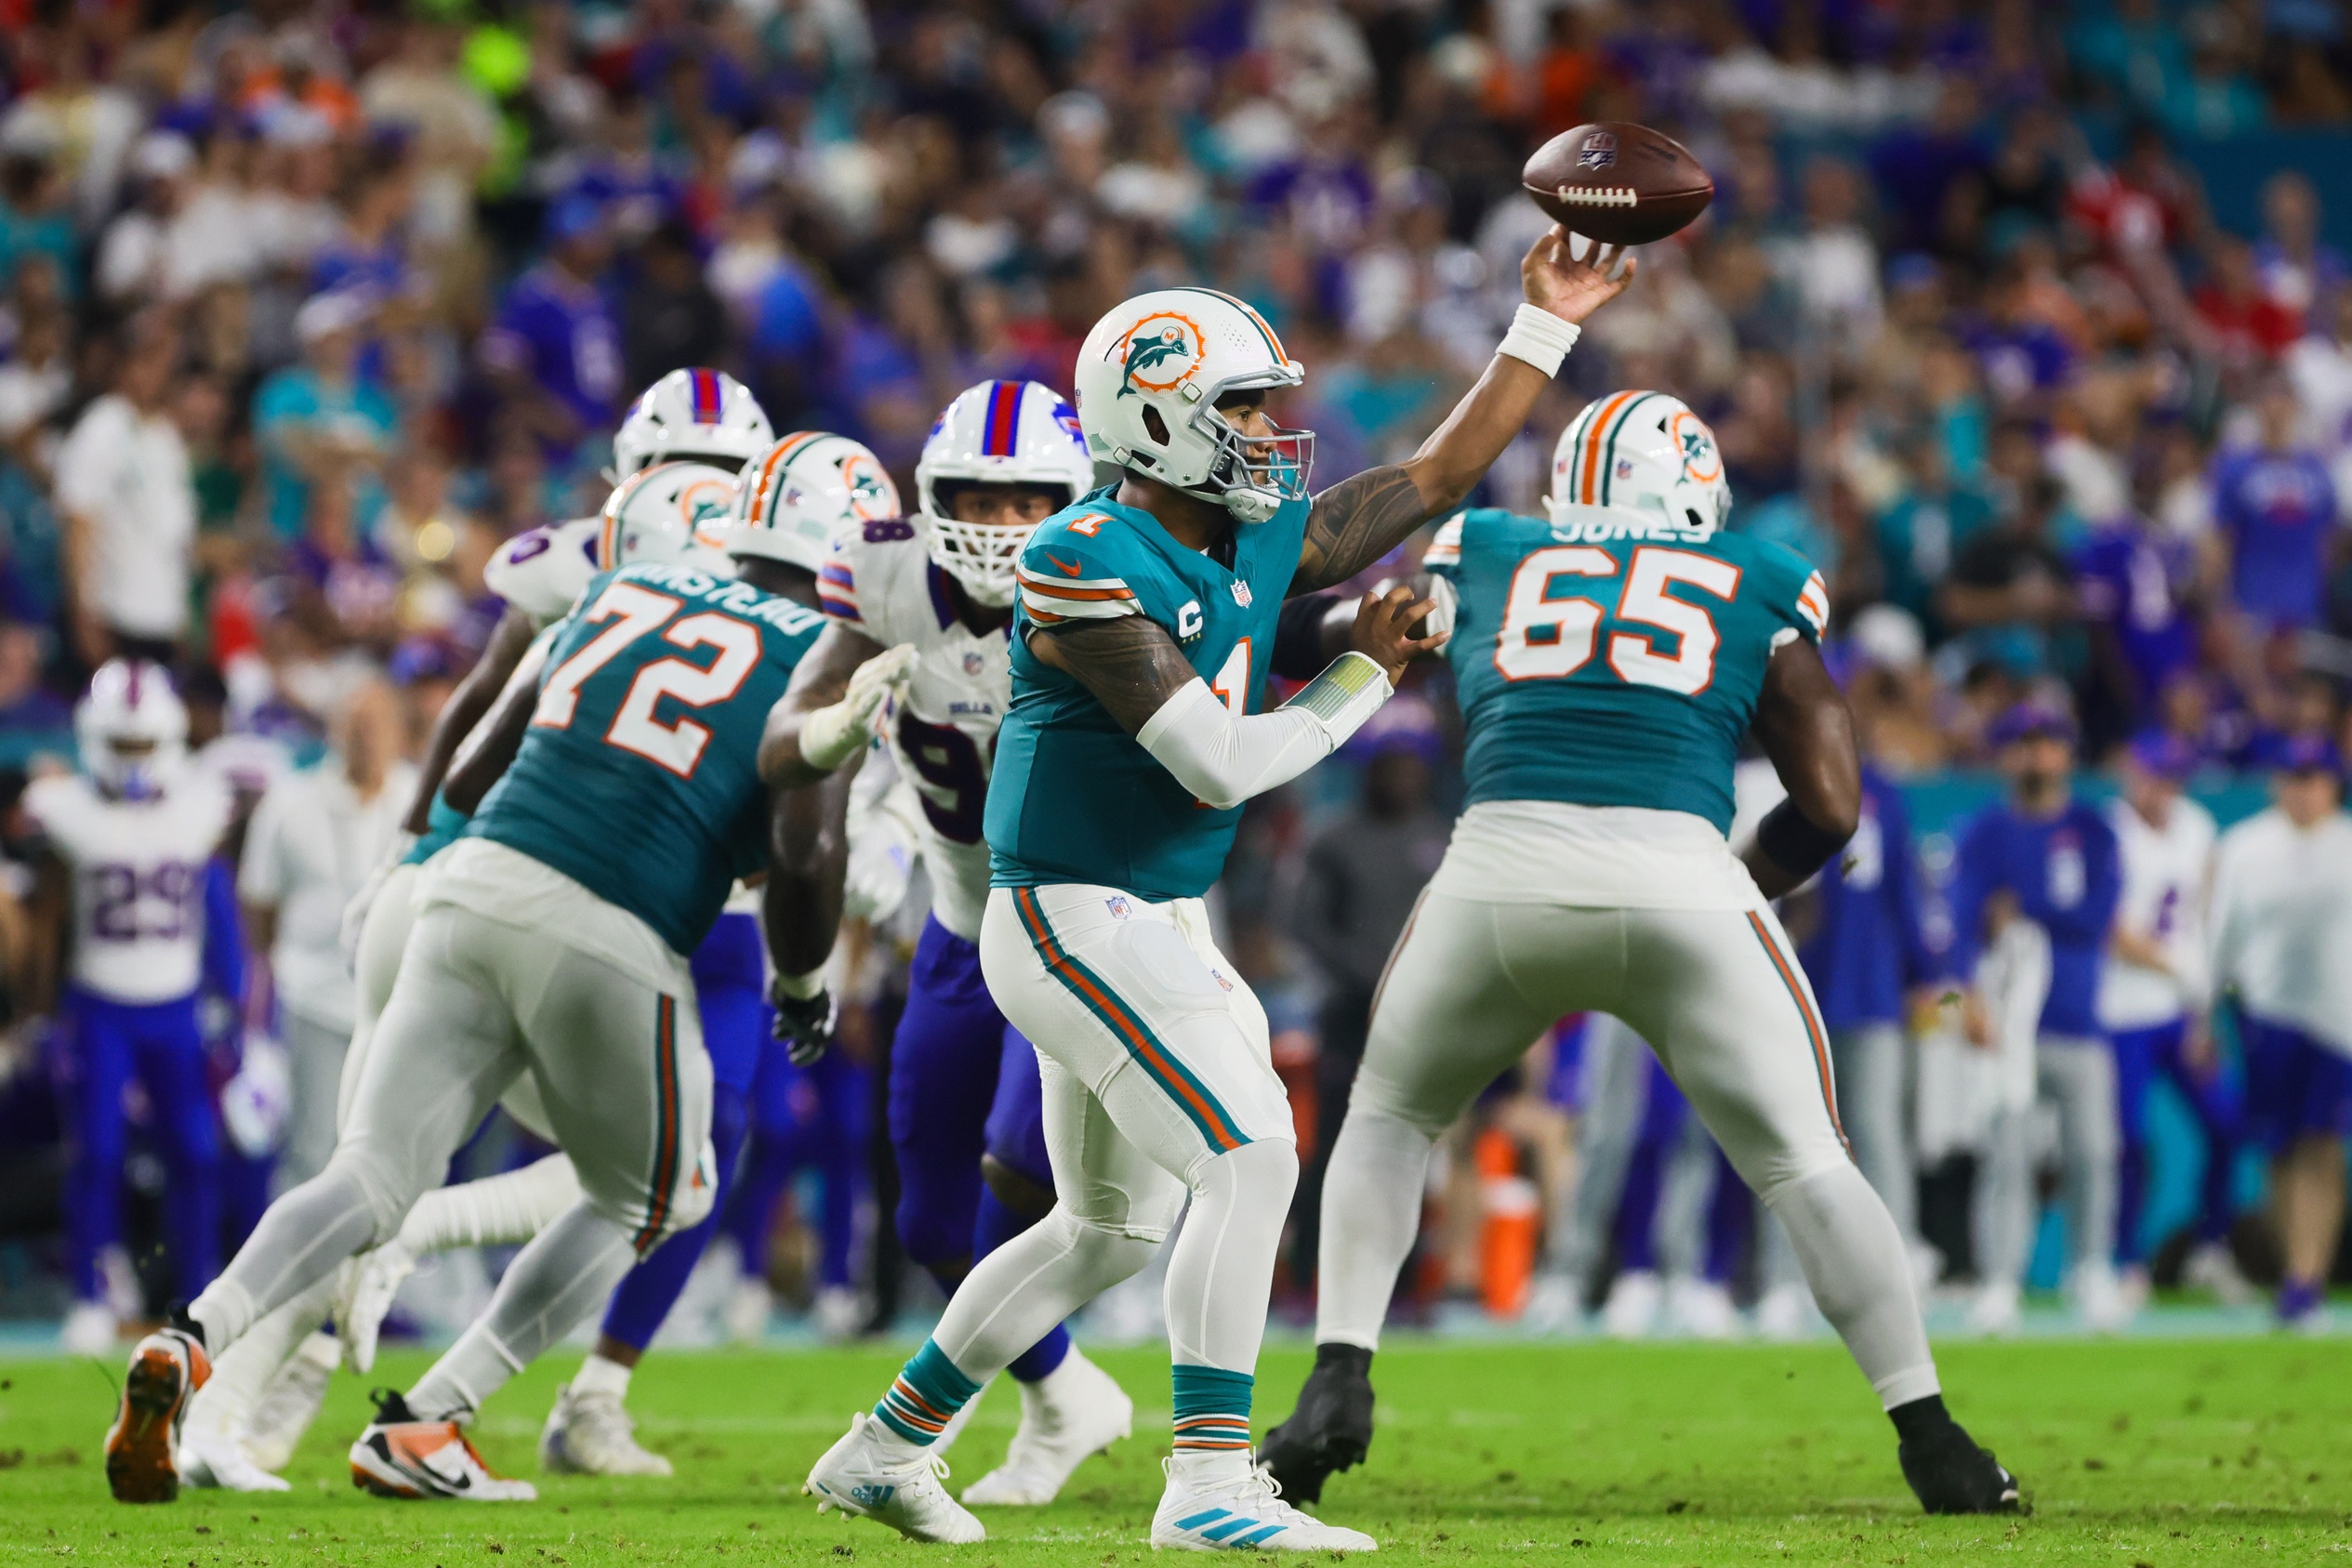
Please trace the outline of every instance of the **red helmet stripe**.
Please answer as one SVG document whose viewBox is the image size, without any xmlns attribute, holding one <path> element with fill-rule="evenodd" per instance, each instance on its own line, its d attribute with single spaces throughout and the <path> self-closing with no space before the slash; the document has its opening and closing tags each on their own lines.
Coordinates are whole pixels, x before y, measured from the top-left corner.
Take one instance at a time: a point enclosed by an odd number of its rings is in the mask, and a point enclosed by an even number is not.
<svg viewBox="0 0 2352 1568">
<path fill-rule="evenodd" d="M 689 371 L 694 422 L 698 425 L 716 425 L 721 421 L 723 404 L 722 385 L 718 372 L 707 368 L 696 367 Z"/>
</svg>

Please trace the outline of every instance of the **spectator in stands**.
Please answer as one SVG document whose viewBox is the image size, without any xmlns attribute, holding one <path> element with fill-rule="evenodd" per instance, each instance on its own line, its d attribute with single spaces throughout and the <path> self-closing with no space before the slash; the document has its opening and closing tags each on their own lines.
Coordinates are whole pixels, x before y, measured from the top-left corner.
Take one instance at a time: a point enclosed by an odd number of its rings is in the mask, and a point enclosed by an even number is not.
<svg viewBox="0 0 2352 1568">
<path fill-rule="evenodd" d="M 121 365 L 112 389 L 86 407 L 57 455 L 56 492 L 64 528 L 64 553 L 75 653 L 92 665 L 115 653 L 173 665 L 188 626 L 190 577 L 197 507 L 187 450 L 166 409 L 180 347 L 175 319 L 158 310 L 135 317 L 124 333 Z"/>
<path fill-rule="evenodd" d="M 405 736 L 401 699 L 384 680 L 370 680 L 351 692 L 333 724 L 333 745 L 317 765 L 283 776 L 263 795 L 247 829 L 236 885 L 252 949 L 267 954 L 281 1035 L 291 1060 L 292 1109 L 275 1182 L 282 1191 L 322 1170 L 336 1142 L 338 1083 L 355 1019 L 353 982 L 341 942 L 342 912 L 391 847 L 415 788 L 415 771 L 402 757 Z"/>
<path fill-rule="evenodd" d="M 254 402 L 253 420 L 262 459 L 263 502 L 267 523 L 278 539 L 288 543 L 303 535 L 316 485 L 338 486 L 351 492 L 363 515 L 372 515 L 382 498 L 379 476 L 397 436 L 397 410 L 381 389 L 357 373 L 363 333 L 375 314 L 374 301 L 363 290 L 353 288 L 312 296 L 296 315 L 295 330 L 302 350 L 302 362 L 276 372 L 263 382 Z"/>
<path fill-rule="evenodd" d="M 2234 997 L 2246 1065 L 2247 1128 L 2271 1155 L 2273 1204 L 2286 1259 L 2275 1310 L 2282 1324 L 2316 1328 L 2326 1326 L 2325 1290 L 2345 1217 L 2345 1140 L 2352 1136 L 2352 822 L 2342 810 L 2343 758 L 2324 742 L 2304 741 L 2280 757 L 2273 778 L 2274 806 L 2225 833 L 2217 851 L 2212 913 L 2213 981 L 2219 995 Z"/>
<path fill-rule="evenodd" d="M 2225 454 L 2214 462 L 2210 475 L 2213 512 L 2220 542 L 2226 547 L 2231 597 L 2256 638 L 2311 626 L 2319 618 L 2329 569 L 2338 550 L 2339 504 L 2327 467 L 2301 440 L 2302 410 L 2291 385 L 2275 380 L 2265 388 L 2256 403 L 2259 437 L 2253 446 Z"/>
<path fill-rule="evenodd" d="M 603 438 L 622 387 L 623 362 L 619 332 L 597 285 L 612 252 L 604 214 L 595 200 L 575 194 L 557 203 L 547 221 L 548 256 L 510 287 L 480 347 L 483 362 L 499 380 L 509 406 L 551 454 L 567 459 L 585 438 Z"/>
</svg>

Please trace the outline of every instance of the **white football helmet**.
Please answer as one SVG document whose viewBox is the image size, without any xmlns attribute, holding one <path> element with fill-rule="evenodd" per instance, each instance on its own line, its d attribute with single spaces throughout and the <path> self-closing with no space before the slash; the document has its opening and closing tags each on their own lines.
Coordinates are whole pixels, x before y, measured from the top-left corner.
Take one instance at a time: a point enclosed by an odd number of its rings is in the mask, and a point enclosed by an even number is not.
<svg viewBox="0 0 2352 1568">
<path fill-rule="evenodd" d="M 657 464 L 626 479 L 613 491 L 600 515 L 595 543 L 595 569 L 601 573 L 641 561 L 684 564 L 722 576 L 733 576 L 733 565 L 721 540 L 732 519 L 738 481 L 731 470 L 700 462 L 671 462 Z"/>
<path fill-rule="evenodd" d="M 614 469 L 624 479 L 659 461 L 692 460 L 734 472 L 769 447 L 774 436 L 769 419 L 747 389 L 729 375 L 703 367 L 673 370 L 646 389 L 632 405 L 614 439 Z"/>
<path fill-rule="evenodd" d="M 1680 399 L 1655 391 L 1620 390 L 1593 401 L 1563 432 L 1554 449 L 1552 489 L 1545 505 L 1553 520 L 1561 522 L 1567 508 L 1598 507 L 1639 509 L 1703 536 L 1725 525 L 1733 504 L 1721 453 L 1711 428 Z"/>
<path fill-rule="evenodd" d="M 879 458 L 865 445 L 849 438 L 826 432 L 801 431 L 785 436 L 745 470 L 736 494 L 731 525 L 722 532 L 722 546 L 733 558 L 757 557 L 781 560 L 814 573 L 824 568 L 834 534 L 851 527 L 899 519 L 902 507 L 897 489 Z"/>
<path fill-rule="evenodd" d="M 183 761 L 189 717 L 164 667 L 147 660 L 116 658 L 100 666 L 74 712 L 74 728 L 83 767 L 111 793 L 124 798 L 143 799 L 156 795 Z"/>
<path fill-rule="evenodd" d="M 1290 359 L 1263 316 L 1237 297 L 1207 288 L 1181 287 L 1150 291 L 1126 301 L 1098 321 L 1081 349 L 1075 377 L 1078 417 L 1091 455 L 1220 504 L 1239 522 L 1268 520 L 1283 503 L 1306 496 L 1314 438 L 1311 431 L 1282 429 L 1274 438 L 1244 439 L 1215 408 L 1219 399 L 1233 390 L 1298 386 L 1304 380 L 1304 367 Z"/>
<path fill-rule="evenodd" d="M 952 491 L 962 482 L 1040 485 L 1057 492 L 1056 510 L 1075 501 L 1092 486 L 1093 469 L 1075 413 L 1052 389 L 1034 381 L 998 380 L 981 383 L 960 393 L 939 416 L 926 441 L 915 471 L 918 507 L 926 526 L 928 553 L 980 604 L 1003 608 L 1013 601 L 1015 563 L 1034 527 L 962 522 L 952 516 Z"/>
</svg>

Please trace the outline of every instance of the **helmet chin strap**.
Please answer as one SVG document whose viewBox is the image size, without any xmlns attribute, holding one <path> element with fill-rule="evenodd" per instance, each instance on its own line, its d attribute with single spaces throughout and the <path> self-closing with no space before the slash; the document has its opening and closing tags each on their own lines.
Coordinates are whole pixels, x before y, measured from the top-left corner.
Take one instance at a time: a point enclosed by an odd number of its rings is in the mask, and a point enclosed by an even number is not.
<svg viewBox="0 0 2352 1568">
<path fill-rule="evenodd" d="M 1252 525 L 1266 522 L 1275 515 L 1281 505 L 1280 498 L 1255 487 L 1235 487 L 1225 490 L 1217 499 L 1230 516 L 1237 522 Z"/>
</svg>

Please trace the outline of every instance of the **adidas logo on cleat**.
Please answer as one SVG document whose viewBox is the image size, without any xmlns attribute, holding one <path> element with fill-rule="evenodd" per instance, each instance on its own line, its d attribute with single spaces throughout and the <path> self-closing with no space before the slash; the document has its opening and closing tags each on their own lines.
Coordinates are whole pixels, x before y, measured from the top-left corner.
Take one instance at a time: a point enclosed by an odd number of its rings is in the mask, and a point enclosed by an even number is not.
<svg viewBox="0 0 2352 1568">
<path fill-rule="evenodd" d="M 853 1486 L 850 1492 L 851 1498 L 861 1507 L 871 1509 L 886 1506 L 898 1489 L 894 1484 L 865 1483 Z"/>
</svg>

